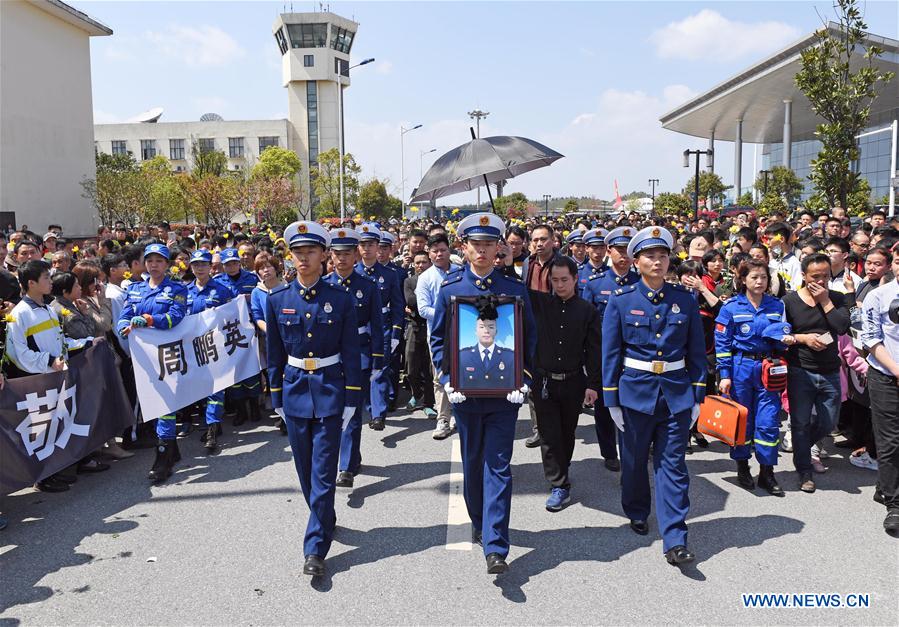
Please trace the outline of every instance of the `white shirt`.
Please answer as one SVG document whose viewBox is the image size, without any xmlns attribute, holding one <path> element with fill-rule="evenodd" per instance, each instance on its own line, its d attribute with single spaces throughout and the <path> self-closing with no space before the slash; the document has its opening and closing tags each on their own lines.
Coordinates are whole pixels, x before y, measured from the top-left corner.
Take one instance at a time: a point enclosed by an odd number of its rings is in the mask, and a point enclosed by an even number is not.
<svg viewBox="0 0 899 627">
<path fill-rule="evenodd" d="M 416 287 L 416 301 L 419 313 L 426 321 L 428 338 L 430 338 L 432 321 L 434 316 L 437 297 L 441 285 L 449 273 L 459 270 L 459 266 L 452 264 L 448 270 L 444 271 L 436 265 L 432 266 L 419 275 Z"/>
<path fill-rule="evenodd" d="M 478 346 L 480 355 L 480 359 L 483 361 L 486 352 L 486 356 L 488 360 L 492 359 L 492 355 L 496 347 L 495 342 L 486 347 L 479 343 Z"/>
<path fill-rule="evenodd" d="M 859 276 L 850 270 L 847 265 L 840 273 L 833 276 L 827 285 L 829 289 L 837 292 L 847 294 L 847 291 L 844 282 L 844 277 L 847 271 L 848 272 L 856 289 L 863 280 Z M 850 300 L 854 304 L 854 298 Z"/>
<path fill-rule="evenodd" d="M 772 272 L 785 275 L 784 277 L 791 289 L 787 291 L 797 291 L 802 285 L 802 279 L 801 262 L 795 254 L 792 252 L 779 260 L 771 259 L 769 266 Z"/>
<path fill-rule="evenodd" d="M 882 343 L 894 361 L 899 361 L 899 325 L 891 321 L 888 314 L 891 303 L 899 297 L 899 280 L 894 280 L 889 283 L 878 287 L 868 293 L 863 302 L 862 330 L 861 337 L 864 346 L 869 350 L 878 344 Z M 888 376 L 892 376 L 891 372 L 876 359 L 873 354 L 869 354 L 867 360 L 870 365 Z"/>
<path fill-rule="evenodd" d="M 127 289 L 110 283 L 106 285 L 105 296 L 109 300 L 111 311 L 114 330 L 118 321 L 127 298 Z M 119 334 L 115 334 L 116 339 L 125 352 L 130 354 L 128 342 L 127 338 L 122 338 Z"/>
</svg>

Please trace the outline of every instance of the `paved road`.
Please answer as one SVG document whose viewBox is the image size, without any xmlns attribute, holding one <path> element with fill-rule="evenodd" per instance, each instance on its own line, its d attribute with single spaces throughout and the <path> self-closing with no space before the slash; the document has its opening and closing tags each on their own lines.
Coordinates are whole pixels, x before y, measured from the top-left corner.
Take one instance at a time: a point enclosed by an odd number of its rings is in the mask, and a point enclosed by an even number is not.
<svg viewBox="0 0 899 627">
<path fill-rule="evenodd" d="M 874 475 L 834 457 L 814 496 L 798 492 L 791 473 L 778 473 L 788 493 L 783 499 L 747 493 L 734 484 L 732 463 L 719 445 L 690 457 L 691 491 L 690 542 L 699 560 L 683 572 L 664 563 L 654 519 L 649 537 L 639 537 L 629 531 L 619 506 L 617 477 L 601 467 L 590 415 L 582 415 L 573 467 L 573 505 L 554 515 L 542 507 L 547 493 L 537 451 L 524 448 L 528 417 L 522 410 L 514 458 L 511 571 L 498 579 L 487 575 L 481 551 L 469 549 L 467 524 L 458 523 L 459 490 L 451 462 L 453 440 L 437 442 L 429 437 L 433 423 L 418 415 L 395 414 L 381 434 L 364 429 L 364 469 L 353 491 L 338 494 L 338 529 L 325 580 L 311 580 L 300 573 L 306 513 L 286 441 L 270 423 L 235 434 L 229 426 L 220 455 L 205 456 L 196 433 L 181 445 L 184 458 L 170 483 L 155 488 L 146 481 L 152 450 L 116 464 L 110 472 L 80 478 L 72 491 L 59 495 L 24 491 L 2 499 L 2 509 L 12 522 L 0 536 L 0 624 L 506 624 L 687 623 L 794 624 L 899 624 L 899 542 L 881 531 L 882 509 L 872 501 Z M 870 605 L 867 609 L 743 609 L 740 593 L 868 593 Z"/>
</svg>

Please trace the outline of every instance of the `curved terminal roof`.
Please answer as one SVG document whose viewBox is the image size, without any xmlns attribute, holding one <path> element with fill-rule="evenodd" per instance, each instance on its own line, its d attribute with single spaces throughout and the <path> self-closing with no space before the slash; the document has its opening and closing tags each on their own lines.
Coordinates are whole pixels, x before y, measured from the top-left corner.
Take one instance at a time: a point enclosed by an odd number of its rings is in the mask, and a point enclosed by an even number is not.
<svg viewBox="0 0 899 627">
<path fill-rule="evenodd" d="M 792 136 L 794 141 L 813 138 L 815 127 L 823 120 L 811 111 L 808 101 L 796 85 L 794 79 L 801 66 L 801 51 L 816 44 L 813 33 L 798 41 L 662 116 L 660 120 L 664 128 L 700 138 L 710 138 L 713 132 L 716 140 L 735 141 L 737 119 L 743 119 L 742 140 L 751 143 L 778 143 L 783 140 L 784 100 L 792 100 Z M 865 45 L 876 44 L 885 51 L 875 63 L 884 70 L 896 72 L 897 76 L 883 87 L 872 109 L 871 123 L 880 122 L 881 114 L 895 109 L 899 103 L 899 41 L 868 33 Z M 858 67 L 863 61 L 864 48 L 858 47 L 854 56 L 853 65 Z M 839 32 L 837 24 L 831 23 L 827 27 L 834 32 Z"/>
</svg>

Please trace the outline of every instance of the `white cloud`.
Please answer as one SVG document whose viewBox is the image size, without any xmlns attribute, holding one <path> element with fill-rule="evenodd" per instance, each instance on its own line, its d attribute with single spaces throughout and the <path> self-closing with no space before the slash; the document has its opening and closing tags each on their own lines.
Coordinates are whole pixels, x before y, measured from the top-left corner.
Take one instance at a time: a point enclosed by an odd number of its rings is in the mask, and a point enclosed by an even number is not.
<svg viewBox="0 0 899 627">
<path fill-rule="evenodd" d="M 375 68 L 376 72 L 383 75 L 389 74 L 393 71 L 393 66 L 392 62 L 385 60 L 386 61 L 377 62 Z"/>
<path fill-rule="evenodd" d="M 672 22 L 652 33 L 648 39 L 655 45 L 659 58 L 688 60 L 711 59 L 721 62 L 728 62 L 747 57 L 757 57 L 783 47 L 800 36 L 800 30 L 783 22 L 771 21 L 749 23 L 730 20 L 714 10 L 705 9 L 680 21 Z"/>
<path fill-rule="evenodd" d="M 194 68 L 225 66 L 240 58 L 244 57 L 246 53 L 236 40 L 218 27 L 207 25 L 196 26 L 170 25 L 165 31 L 148 31 L 145 35 L 148 40 L 156 46 L 159 52 Z"/>
</svg>

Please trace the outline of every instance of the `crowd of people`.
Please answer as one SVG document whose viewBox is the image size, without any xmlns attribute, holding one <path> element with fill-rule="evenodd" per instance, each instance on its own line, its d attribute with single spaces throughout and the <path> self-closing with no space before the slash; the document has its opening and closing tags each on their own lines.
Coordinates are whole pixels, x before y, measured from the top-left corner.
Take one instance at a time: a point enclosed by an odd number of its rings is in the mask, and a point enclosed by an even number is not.
<svg viewBox="0 0 899 627">
<path fill-rule="evenodd" d="M 827 474 L 829 449 L 846 448 L 851 465 L 877 473 L 874 500 L 886 507 L 885 529 L 899 532 L 899 219 L 877 211 L 858 219 L 837 206 L 827 213 L 756 216 L 753 212 L 663 216 L 638 214 L 540 216 L 504 221 L 492 213 L 477 213 L 460 220 L 300 222 L 285 226 L 232 224 L 227 227 L 154 225 L 101 227 L 95 238 L 71 240 L 54 224 L 43 237 L 24 228 L 0 235 L 0 297 L 5 318 L 2 380 L 63 369 L 68 355 L 105 340 L 114 348 L 125 390 L 136 409 L 135 425 L 71 468 L 42 479 L 34 488 L 52 493 L 69 490 L 80 474 L 107 471 L 111 460 L 131 457 L 133 448 L 157 447 L 150 480 L 166 481 L 180 457 L 177 441 L 198 429 L 209 452 L 223 445 L 222 420 L 231 414 L 233 427 L 262 421 L 269 406 L 291 444 L 311 517 L 304 549 L 306 574 L 322 574 L 333 528 L 335 488 L 351 489 L 360 468 L 363 424 L 378 432 L 398 406 L 434 422 L 433 439 L 444 440 L 458 433 L 462 443 L 466 503 L 473 525 L 473 540 L 483 546 L 490 574 L 506 572 L 512 448 L 518 406 L 527 403 L 532 427 L 525 446 L 540 449 L 549 494 L 545 509 L 560 512 L 573 498 L 569 470 L 579 415 L 592 413 L 604 468 L 621 475 L 622 506 L 635 533 L 649 533 L 650 494 L 647 464 L 652 454 L 659 528 L 667 560 L 674 565 L 693 560 L 686 541 L 689 473 L 684 456 L 710 444 L 695 424 L 705 394 L 725 394 L 750 410 L 745 443 L 729 449 L 739 486 L 784 497 L 776 472 L 781 452 L 791 454 L 798 489 L 811 494 Z M 127 336 L 139 327 L 173 328 L 185 317 L 244 297 L 269 368 L 172 415 L 140 417 Z M 503 398 L 468 398 L 450 385 L 446 318 L 452 296 L 517 295 L 523 303 L 523 385 Z M 328 472 L 310 475 L 310 459 Z M 486 365 L 495 348 L 483 345 Z"/>
</svg>

